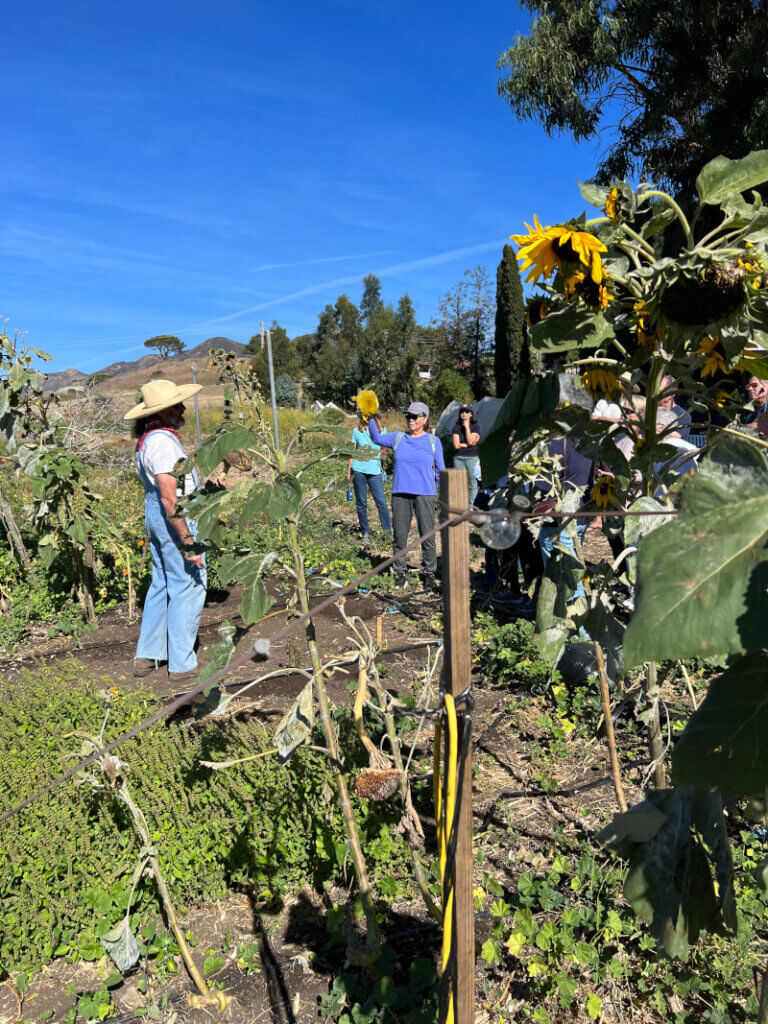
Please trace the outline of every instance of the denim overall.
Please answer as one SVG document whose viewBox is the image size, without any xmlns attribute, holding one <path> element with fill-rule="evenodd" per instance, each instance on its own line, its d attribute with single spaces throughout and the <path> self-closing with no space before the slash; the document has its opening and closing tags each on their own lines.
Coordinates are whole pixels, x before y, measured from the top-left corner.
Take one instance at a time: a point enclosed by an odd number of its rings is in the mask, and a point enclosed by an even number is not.
<svg viewBox="0 0 768 1024">
<path fill-rule="evenodd" d="M 181 544 L 173 528 L 169 523 L 160 496 L 159 488 L 151 483 L 144 469 L 141 449 L 135 455 L 136 468 L 145 488 L 145 524 L 150 547 L 152 564 L 152 579 L 144 604 L 139 638 L 135 657 L 167 662 L 169 673 L 189 672 L 198 667 L 194 647 L 206 594 L 206 564 L 199 568 L 183 557 Z M 192 477 L 193 489 L 200 489 L 200 478 L 193 468 Z M 196 536 L 196 525 L 187 519 L 191 535 Z M 180 459 L 187 457 L 183 447 L 178 443 Z"/>
</svg>

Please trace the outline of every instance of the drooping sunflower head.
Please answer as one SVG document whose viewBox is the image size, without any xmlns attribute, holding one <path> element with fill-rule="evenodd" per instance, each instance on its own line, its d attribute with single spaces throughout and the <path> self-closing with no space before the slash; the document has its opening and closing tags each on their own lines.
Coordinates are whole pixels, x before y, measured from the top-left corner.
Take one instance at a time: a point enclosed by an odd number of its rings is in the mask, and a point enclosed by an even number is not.
<svg viewBox="0 0 768 1024">
<path fill-rule="evenodd" d="M 604 212 L 613 223 L 623 220 L 630 220 L 635 216 L 637 202 L 634 190 L 625 181 L 611 187 L 606 197 Z"/>
<path fill-rule="evenodd" d="M 529 329 L 533 327 L 547 316 L 551 308 L 546 297 L 542 296 L 535 296 L 528 302 L 527 309 L 527 325 Z"/>
<path fill-rule="evenodd" d="M 610 369 L 598 366 L 585 371 L 582 375 L 582 385 L 594 401 L 603 398 L 610 400 L 620 392 L 620 382 L 616 374 Z"/>
<path fill-rule="evenodd" d="M 566 229 L 558 229 L 563 232 L 553 243 L 553 251 L 560 265 L 576 264 L 586 268 L 586 272 L 595 285 L 601 285 L 604 276 L 601 253 L 607 252 L 606 246 L 595 236 L 588 232 Z"/>
<path fill-rule="evenodd" d="M 618 221 L 618 206 L 619 194 L 618 189 L 615 185 L 610 191 L 606 198 L 605 213 L 612 222 Z"/>
<path fill-rule="evenodd" d="M 602 283 L 598 284 L 582 270 L 578 269 L 564 280 L 564 291 L 566 299 L 571 300 L 576 294 L 589 305 L 604 310 L 609 304 L 612 297 L 606 284 Z M 603 278 L 603 282 L 608 280 L 607 274 Z"/>
<path fill-rule="evenodd" d="M 594 486 L 589 495 L 599 508 L 607 508 L 614 504 L 614 489 L 615 481 L 612 475 L 606 474 L 602 474 L 597 477 Z"/>
<path fill-rule="evenodd" d="M 379 408 L 378 398 L 374 392 L 370 390 L 363 390 L 356 395 L 354 400 L 360 413 L 365 419 L 369 419 L 377 413 Z"/>
<path fill-rule="evenodd" d="M 534 228 L 527 224 L 528 235 L 510 235 L 511 239 L 520 245 L 517 257 L 521 264 L 521 271 L 530 270 L 525 283 L 538 281 L 540 277 L 548 278 L 552 272 L 565 264 L 582 264 L 597 285 L 601 284 L 603 274 L 601 253 L 607 251 L 605 245 L 595 236 L 590 233 L 560 226 L 543 227 L 534 215 Z"/>
</svg>

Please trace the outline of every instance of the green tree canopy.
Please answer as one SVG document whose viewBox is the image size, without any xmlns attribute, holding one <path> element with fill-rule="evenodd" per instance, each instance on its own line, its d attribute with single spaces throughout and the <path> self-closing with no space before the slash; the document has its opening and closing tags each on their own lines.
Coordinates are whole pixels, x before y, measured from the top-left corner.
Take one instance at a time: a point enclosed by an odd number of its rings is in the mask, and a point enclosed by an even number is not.
<svg viewBox="0 0 768 1024">
<path fill-rule="evenodd" d="M 286 375 L 293 379 L 301 374 L 302 361 L 298 352 L 296 343 L 289 338 L 285 329 L 273 320 L 270 330 L 272 347 L 274 373 L 276 378 L 282 374 Z M 268 360 L 266 346 L 266 335 L 264 351 L 261 347 L 261 338 L 260 333 L 252 336 L 247 347 L 247 351 L 255 353 L 251 365 L 266 392 L 269 385 Z"/>
<path fill-rule="evenodd" d="M 185 343 L 175 336 L 167 335 L 152 336 L 144 342 L 144 347 L 157 350 L 163 360 L 167 360 L 170 355 L 174 355 L 180 353 L 185 347 Z"/>
<path fill-rule="evenodd" d="M 363 281 L 364 289 L 361 301 L 360 310 L 360 316 L 363 322 L 367 322 L 373 313 L 382 307 L 381 288 L 381 281 L 375 274 L 369 274 L 364 277 Z"/>
<path fill-rule="evenodd" d="M 738 159 L 754 149 L 768 148 L 768 94 L 765 76 L 765 56 L 768 51 L 768 0 L 520 0 L 533 18 L 528 35 L 518 36 L 500 58 L 498 91 L 519 118 L 541 123 L 550 135 L 564 130 L 578 140 L 590 139 L 614 123 L 614 139 L 599 164 L 598 180 L 622 179 L 637 173 L 687 192 L 702 166 L 717 155 Z"/>
<path fill-rule="evenodd" d="M 497 271 L 497 281 L 494 350 L 494 374 L 496 385 L 496 394 L 501 397 L 506 395 L 515 380 L 531 375 L 530 355 L 526 329 L 526 316 L 522 284 L 514 249 L 506 244 Z"/>
</svg>

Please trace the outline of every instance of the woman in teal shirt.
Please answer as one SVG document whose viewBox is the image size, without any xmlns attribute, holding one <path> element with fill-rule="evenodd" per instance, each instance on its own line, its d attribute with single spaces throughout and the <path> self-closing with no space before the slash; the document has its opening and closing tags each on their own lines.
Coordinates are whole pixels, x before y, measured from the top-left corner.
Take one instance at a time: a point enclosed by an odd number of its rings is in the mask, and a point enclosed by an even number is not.
<svg viewBox="0 0 768 1024">
<path fill-rule="evenodd" d="M 383 476 L 381 468 L 381 446 L 372 441 L 367 423 L 359 416 L 357 426 L 352 434 L 352 441 L 357 449 L 368 448 L 377 451 L 377 457 L 365 460 L 350 459 L 348 470 L 348 479 L 352 479 L 356 502 L 356 507 L 359 523 L 362 533 L 362 542 L 367 545 L 370 541 L 370 535 L 367 506 L 367 493 L 369 489 L 378 510 L 381 526 L 385 533 L 391 534 L 391 522 L 383 487 Z M 376 416 L 377 426 L 381 429 L 380 419 Z"/>
</svg>

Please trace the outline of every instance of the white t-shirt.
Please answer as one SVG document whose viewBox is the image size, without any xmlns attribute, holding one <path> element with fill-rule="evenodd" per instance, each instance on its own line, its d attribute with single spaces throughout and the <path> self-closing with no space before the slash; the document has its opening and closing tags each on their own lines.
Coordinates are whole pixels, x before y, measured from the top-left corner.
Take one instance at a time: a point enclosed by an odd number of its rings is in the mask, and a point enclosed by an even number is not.
<svg viewBox="0 0 768 1024">
<path fill-rule="evenodd" d="M 173 474 L 177 463 L 187 458 L 187 454 L 181 442 L 170 432 L 163 430 L 155 430 L 148 436 L 136 458 L 141 460 L 142 466 L 152 485 L 157 487 L 157 474 Z M 177 486 L 177 496 L 181 497 L 192 493 L 196 489 L 194 475 L 188 472 L 183 479 L 183 486 Z"/>
</svg>

